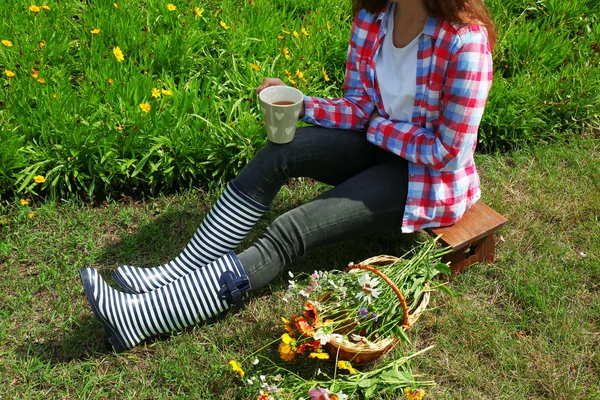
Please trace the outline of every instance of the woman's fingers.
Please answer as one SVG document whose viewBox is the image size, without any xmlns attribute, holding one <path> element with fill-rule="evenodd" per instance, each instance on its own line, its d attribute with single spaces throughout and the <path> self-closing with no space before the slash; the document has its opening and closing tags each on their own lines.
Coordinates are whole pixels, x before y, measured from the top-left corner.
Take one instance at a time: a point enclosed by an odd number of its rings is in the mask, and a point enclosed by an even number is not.
<svg viewBox="0 0 600 400">
<path fill-rule="evenodd" d="M 282 86 L 287 86 L 281 79 L 277 78 L 264 78 L 261 84 L 257 87 L 256 92 L 258 94 L 263 90 L 268 87 L 275 86 L 279 86 L 284 85 Z"/>
</svg>

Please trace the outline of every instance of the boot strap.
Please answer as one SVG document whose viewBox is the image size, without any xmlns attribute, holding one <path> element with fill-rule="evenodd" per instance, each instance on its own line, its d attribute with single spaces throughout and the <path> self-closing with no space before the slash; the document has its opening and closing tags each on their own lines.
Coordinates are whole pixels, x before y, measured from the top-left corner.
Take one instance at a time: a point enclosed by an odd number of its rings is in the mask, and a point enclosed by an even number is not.
<svg viewBox="0 0 600 400">
<path fill-rule="evenodd" d="M 218 292 L 218 297 L 222 300 L 226 301 L 230 306 L 242 307 L 243 303 L 242 300 L 243 294 L 250 290 L 250 282 L 247 276 L 237 276 L 231 271 L 226 271 L 219 278 L 220 289 Z"/>
</svg>

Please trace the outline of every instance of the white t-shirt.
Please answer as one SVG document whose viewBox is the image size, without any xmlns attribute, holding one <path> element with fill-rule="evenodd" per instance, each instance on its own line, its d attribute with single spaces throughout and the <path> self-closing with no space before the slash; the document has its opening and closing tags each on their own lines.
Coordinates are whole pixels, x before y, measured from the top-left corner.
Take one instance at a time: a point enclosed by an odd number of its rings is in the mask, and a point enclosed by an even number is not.
<svg viewBox="0 0 600 400">
<path fill-rule="evenodd" d="M 420 34 L 405 47 L 398 48 L 393 45 L 394 13 L 395 2 L 389 10 L 387 33 L 384 37 L 376 59 L 375 67 L 383 104 L 386 111 L 390 116 L 390 120 L 396 121 L 411 122 L 416 90 L 416 78 L 418 47 L 418 42 Z"/>
</svg>

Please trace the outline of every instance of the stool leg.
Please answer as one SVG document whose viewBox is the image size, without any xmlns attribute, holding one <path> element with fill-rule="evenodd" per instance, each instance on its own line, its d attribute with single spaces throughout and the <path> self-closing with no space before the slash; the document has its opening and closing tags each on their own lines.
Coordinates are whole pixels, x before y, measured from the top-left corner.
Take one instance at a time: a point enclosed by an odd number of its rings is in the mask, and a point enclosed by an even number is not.
<svg viewBox="0 0 600 400">
<path fill-rule="evenodd" d="M 443 262 L 450 262 L 450 268 L 453 275 L 460 273 L 467 269 L 471 264 L 478 262 L 493 262 L 495 255 L 495 242 L 493 232 L 483 238 L 463 248 L 454 251 L 443 257 Z"/>
</svg>

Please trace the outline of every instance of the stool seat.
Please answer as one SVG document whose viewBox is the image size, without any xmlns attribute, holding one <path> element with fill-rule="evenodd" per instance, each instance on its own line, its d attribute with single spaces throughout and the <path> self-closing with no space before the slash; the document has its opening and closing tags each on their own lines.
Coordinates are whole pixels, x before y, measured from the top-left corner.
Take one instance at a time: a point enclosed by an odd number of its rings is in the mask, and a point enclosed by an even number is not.
<svg viewBox="0 0 600 400">
<path fill-rule="evenodd" d="M 450 267 L 453 274 L 460 273 L 466 269 L 472 264 L 478 262 L 493 262 L 495 254 L 495 249 L 494 232 L 508 223 L 507 219 L 488 206 L 480 201 L 469 208 L 458 222 L 450 226 L 425 229 L 429 234 L 435 237 L 441 235 L 439 240 L 442 245 L 452 248 L 452 252 L 443 257 L 443 262 L 450 262 Z"/>
</svg>

